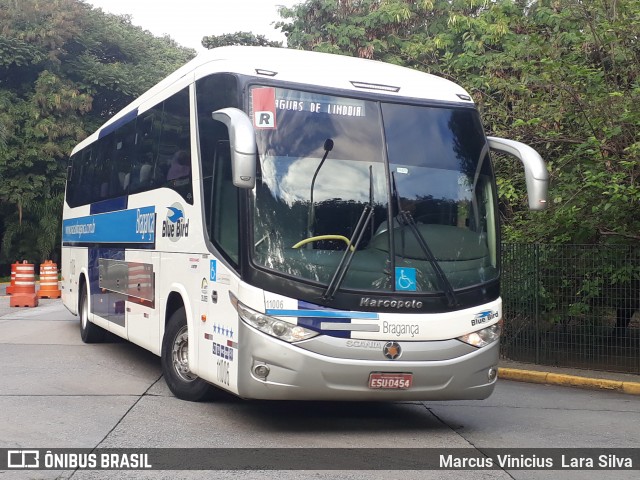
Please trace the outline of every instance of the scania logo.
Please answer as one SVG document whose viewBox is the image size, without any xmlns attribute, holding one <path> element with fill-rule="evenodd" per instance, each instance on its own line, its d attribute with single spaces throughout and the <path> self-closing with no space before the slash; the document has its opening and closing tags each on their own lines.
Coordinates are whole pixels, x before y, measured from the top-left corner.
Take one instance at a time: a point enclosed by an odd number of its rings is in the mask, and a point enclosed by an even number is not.
<svg viewBox="0 0 640 480">
<path fill-rule="evenodd" d="M 353 348 L 373 349 L 378 350 L 382 345 L 382 343 L 377 341 L 361 340 L 346 340 L 346 347 Z"/>
<path fill-rule="evenodd" d="M 384 345 L 383 349 L 383 353 L 385 357 L 391 360 L 395 360 L 401 356 L 402 351 L 401 347 L 399 343 L 394 341 L 389 341 Z"/>
</svg>

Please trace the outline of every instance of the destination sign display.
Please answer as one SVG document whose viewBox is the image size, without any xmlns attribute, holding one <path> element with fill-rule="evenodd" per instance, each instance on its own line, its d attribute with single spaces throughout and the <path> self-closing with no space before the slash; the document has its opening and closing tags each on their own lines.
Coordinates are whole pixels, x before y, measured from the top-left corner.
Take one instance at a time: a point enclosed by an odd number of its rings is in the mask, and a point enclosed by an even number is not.
<svg viewBox="0 0 640 480">
<path fill-rule="evenodd" d="M 278 112 L 300 112 L 351 117 L 365 117 L 365 101 L 361 100 L 292 90 L 269 87 L 257 87 L 252 90 L 252 110 L 254 126 L 259 129 L 276 129 Z"/>
</svg>

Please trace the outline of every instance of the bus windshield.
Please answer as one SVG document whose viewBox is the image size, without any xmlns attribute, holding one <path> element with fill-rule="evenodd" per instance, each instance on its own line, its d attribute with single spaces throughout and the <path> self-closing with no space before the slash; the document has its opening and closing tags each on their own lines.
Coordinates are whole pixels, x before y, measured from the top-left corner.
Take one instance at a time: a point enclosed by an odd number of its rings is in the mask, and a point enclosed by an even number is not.
<svg viewBox="0 0 640 480">
<path fill-rule="evenodd" d="M 341 266 L 347 265 L 339 288 L 362 291 L 439 293 L 478 285 L 497 278 L 497 229 L 493 175 L 481 123 L 475 109 L 460 107 L 442 107 L 387 103 L 270 87 L 252 87 L 251 104 L 260 160 L 257 184 L 252 196 L 253 261 L 259 266 L 285 275 L 328 286 Z"/>
</svg>

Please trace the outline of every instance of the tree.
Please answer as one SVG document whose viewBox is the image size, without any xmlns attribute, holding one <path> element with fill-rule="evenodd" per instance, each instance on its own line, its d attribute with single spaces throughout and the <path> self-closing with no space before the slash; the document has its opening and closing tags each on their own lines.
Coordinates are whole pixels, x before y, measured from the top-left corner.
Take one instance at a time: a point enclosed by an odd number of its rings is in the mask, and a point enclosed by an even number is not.
<svg viewBox="0 0 640 480">
<path fill-rule="evenodd" d="M 210 49 L 226 46 L 259 46 L 282 47 L 282 43 L 280 42 L 268 40 L 264 35 L 256 35 L 250 32 L 243 32 L 238 32 L 216 36 L 205 36 L 202 40 L 202 44 L 205 48 Z"/>
<path fill-rule="evenodd" d="M 34 261 L 41 260 L 50 255 L 59 235 L 59 225 L 68 156 L 73 147 L 112 115 L 169 73 L 193 57 L 193 51 L 179 47 L 169 38 L 157 38 L 130 23 L 130 18 L 105 14 L 100 10 L 93 9 L 80 0 L 50 0 L 46 2 L 35 0 L 0 0 L 0 156 L 0 224 L 4 225 L 1 263 L 25 256 Z"/>
</svg>

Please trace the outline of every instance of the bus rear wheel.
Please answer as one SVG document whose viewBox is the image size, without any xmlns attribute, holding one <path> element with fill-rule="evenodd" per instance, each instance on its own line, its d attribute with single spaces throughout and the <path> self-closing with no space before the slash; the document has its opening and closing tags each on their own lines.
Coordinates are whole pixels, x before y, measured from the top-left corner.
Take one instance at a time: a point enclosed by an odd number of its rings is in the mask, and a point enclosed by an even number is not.
<svg viewBox="0 0 640 480">
<path fill-rule="evenodd" d="M 167 325 L 163 339 L 161 358 L 162 370 L 166 383 L 173 394 L 178 398 L 189 401 L 200 401 L 211 398 L 213 390 L 212 386 L 191 372 L 189 368 L 188 349 L 188 332 L 185 309 L 182 307 L 171 315 Z"/>
<path fill-rule="evenodd" d="M 87 288 L 85 284 L 81 289 L 80 294 L 79 309 L 81 338 L 83 342 L 88 344 L 93 343 L 100 343 L 104 341 L 106 333 L 104 329 L 90 322 L 88 318 L 89 314 L 88 298 Z"/>
</svg>

